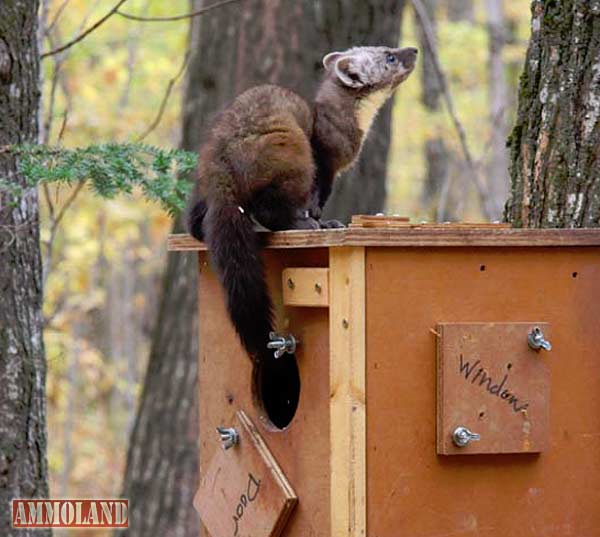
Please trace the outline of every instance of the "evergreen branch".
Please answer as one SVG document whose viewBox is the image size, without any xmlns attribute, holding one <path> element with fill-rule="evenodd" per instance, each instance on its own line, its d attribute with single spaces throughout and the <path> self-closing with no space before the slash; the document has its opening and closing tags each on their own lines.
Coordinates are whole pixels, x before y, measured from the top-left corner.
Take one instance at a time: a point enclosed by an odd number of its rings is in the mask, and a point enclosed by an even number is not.
<svg viewBox="0 0 600 537">
<path fill-rule="evenodd" d="M 0 153 L 9 152 L 19 155 L 18 166 L 26 181 L 25 186 L 0 180 L 0 187 L 9 198 L 16 201 L 22 195 L 25 189 L 52 183 L 77 186 L 72 193 L 73 200 L 85 183 L 89 184 L 92 190 L 101 197 L 110 199 L 120 194 L 130 194 L 136 186 L 141 188 L 145 197 L 160 204 L 172 216 L 184 210 L 187 196 L 191 185 L 187 177 L 197 164 L 197 155 L 186 151 L 170 149 L 162 149 L 142 144 L 122 144 L 111 143 L 73 149 L 36 145 L 6 146 L 0 148 Z M 64 214 L 62 208 L 54 220 L 60 220 Z"/>
<path fill-rule="evenodd" d="M 140 22 L 167 22 L 178 21 L 188 19 L 202 15 L 214 9 L 233 3 L 239 2 L 241 0 L 224 0 L 200 9 L 196 11 L 181 15 L 160 17 L 144 17 L 131 14 L 117 10 L 116 13 L 121 16 L 127 19 Z"/>
<path fill-rule="evenodd" d="M 119 2 L 106 14 L 75 38 L 63 45 L 55 49 L 41 54 L 40 57 L 42 59 L 62 52 L 70 48 L 81 41 L 105 22 L 113 15 L 118 12 L 118 9 L 128 0 L 119 0 Z"/>
</svg>

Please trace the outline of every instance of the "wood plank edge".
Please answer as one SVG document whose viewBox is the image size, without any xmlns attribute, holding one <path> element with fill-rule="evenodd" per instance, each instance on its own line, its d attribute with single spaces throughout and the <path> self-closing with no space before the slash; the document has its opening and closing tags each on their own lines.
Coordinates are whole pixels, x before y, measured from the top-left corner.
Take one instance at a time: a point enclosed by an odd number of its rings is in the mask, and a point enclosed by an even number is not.
<svg viewBox="0 0 600 537">
<path fill-rule="evenodd" d="M 275 479 L 281 487 L 289 500 L 295 500 L 297 503 L 298 497 L 296 493 L 279 465 L 268 448 L 255 425 L 243 410 L 238 410 L 236 414 L 252 440 L 256 448 L 264 459 L 267 466 Z"/>
<path fill-rule="evenodd" d="M 476 228 L 410 227 L 404 228 L 346 228 L 338 230 L 305 231 L 297 230 L 272 233 L 268 238 L 266 247 L 283 249 L 291 248 L 354 246 L 395 247 L 541 247 L 600 246 L 600 229 L 590 228 L 568 229 L 548 229 Z M 186 234 L 169 235 L 167 242 L 167 251 L 207 251 L 207 245 Z"/>
</svg>

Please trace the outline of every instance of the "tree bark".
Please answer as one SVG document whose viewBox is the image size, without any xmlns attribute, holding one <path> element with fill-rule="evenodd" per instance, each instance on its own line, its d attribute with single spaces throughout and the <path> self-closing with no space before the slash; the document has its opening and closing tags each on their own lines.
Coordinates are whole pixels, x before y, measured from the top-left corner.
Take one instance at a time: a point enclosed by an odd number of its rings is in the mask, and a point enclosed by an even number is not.
<svg viewBox="0 0 600 537">
<path fill-rule="evenodd" d="M 248 0 L 219 8 L 193 20 L 190 36 L 190 59 L 183 108 L 182 147 L 189 150 L 197 150 L 214 114 L 245 89 L 261 83 L 277 83 L 292 89 L 308 99 L 313 98 L 322 70 L 321 59 L 327 52 L 359 44 L 398 44 L 402 0 L 342 0 L 285 2 L 281 0 Z M 130 444 L 124 486 L 124 496 L 130 498 L 130 528 L 125 534 L 132 536 L 197 536 L 199 524 L 191 503 L 197 484 L 198 434 L 196 364 L 198 351 L 197 330 L 197 255 L 177 253 L 170 255 L 163 285 L 162 302 L 156 327 L 144 389 Z M 332 201 L 331 214 L 344 218 L 352 212 L 381 210 L 385 196 L 384 182 L 389 135 L 390 107 L 380 114 L 358 169 L 340 180 L 348 185 Z M 190 7 L 197 10 L 206 3 L 197 0 Z M 175 232 L 182 229 L 180 218 L 175 225 Z M 368 198 L 369 205 L 362 205 L 361 198 Z"/>
<path fill-rule="evenodd" d="M 502 216 L 503 208 L 509 193 L 509 179 L 508 174 L 509 162 L 506 141 L 508 131 L 506 119 L 508 112 L 508 92 L 505 74 L 505 69 L 502 52 L 506 39 L 506 32 L 503 5 L 503 0 L 487 0 L 486 6 L 489 43 L 488 77 L 489 99 L 489 115 L 491 135 L 490 159 L 487 165 L 488 186 L 491 212 L 490 216 L 492 220 L 499 220 Z"/>
<path fill-rule="evenodd" d="M 46 449 L 47 445 L 45 393 L 46 368 L 42 330 L 42 271 L 40 250 L 37 189 L 27 186 L 14 153 L 2 151 L 0 155 L 0 180 L 23 188 L 22 197 L 12 205 L 5 190 L 0 192 L 0 385 L 0 504 L 0 534 L 7 536 L 50 536 L 50 530 L 14 530 L 11 526 L 11 498 L 45 498 L 48 494 Z M 0 4 L 0 131 L 0 147 L 15 144 L 36 143 L 38 138 L 39 84 L 39 58 L 37 38 L 37 13 L 39 5 L 37 0 L 3 0 Z"/>
<path fill-rule="evenodd" d="M 598 158 L 600 139 L 600 1 L 568 0 L 560 2 L 546 2 L 534 0 L 532 4 L 532 34 L 520 83 L 517 121 L 510 137 L 512 189 L 504 216 L 516 226 L 531 227 L 597 227 L 600 223 L 600 162 Z"/>
</svg>

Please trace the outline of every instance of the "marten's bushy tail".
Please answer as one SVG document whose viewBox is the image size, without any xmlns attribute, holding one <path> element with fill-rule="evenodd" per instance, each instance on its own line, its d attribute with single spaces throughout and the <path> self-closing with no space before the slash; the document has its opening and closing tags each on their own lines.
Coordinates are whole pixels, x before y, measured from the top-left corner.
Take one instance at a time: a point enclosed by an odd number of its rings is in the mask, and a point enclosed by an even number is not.
<svg viewBox="0 0 600 537">
<path fill-rule="evenodd" d="M 187 218 L 188 230 L 191 235 L 200 241 L 204 240 L 203 223 L 207 210 L 207 206 L 205 200 L 198 200 L 193 206 L 189 212 Z"/>
<path fill-rule="evenodd" d="M 261 243 L 258 234 L 254 231 L 252 219 L 233 201 L 211 203 L 206 213 L 204 230 L 215 268 L 225 290 L 229 314 L 243 344 L 253 360 L 265 355 L 269 333 L 272 329 L 273 321 L 272 304 L 266 283 L 264 264 L 260 255 Z"/>
</svg>

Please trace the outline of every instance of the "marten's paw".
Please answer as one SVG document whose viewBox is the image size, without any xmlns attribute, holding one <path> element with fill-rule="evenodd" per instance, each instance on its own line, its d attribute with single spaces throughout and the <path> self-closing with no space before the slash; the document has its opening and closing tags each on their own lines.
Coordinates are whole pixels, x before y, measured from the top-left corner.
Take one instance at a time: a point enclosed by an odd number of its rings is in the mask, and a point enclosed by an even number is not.
<svg viewBox="0 0 600 537">
<path fill-rule="evenodd" d="M 322 229 L 329 229 L 342 228 L 346 227 L 343 223 L 337 220 L 333 219 L 331 220 L 319 220 L 319 224 Z"/>
<path fill-rule="evenodd" d="M 293 225 L 291 229 L 311 230 L 312 229 L 318 230 L 321 227 L 318 221 L 313 218 L 303 216 L 295 220 Z"/>
</svg>

